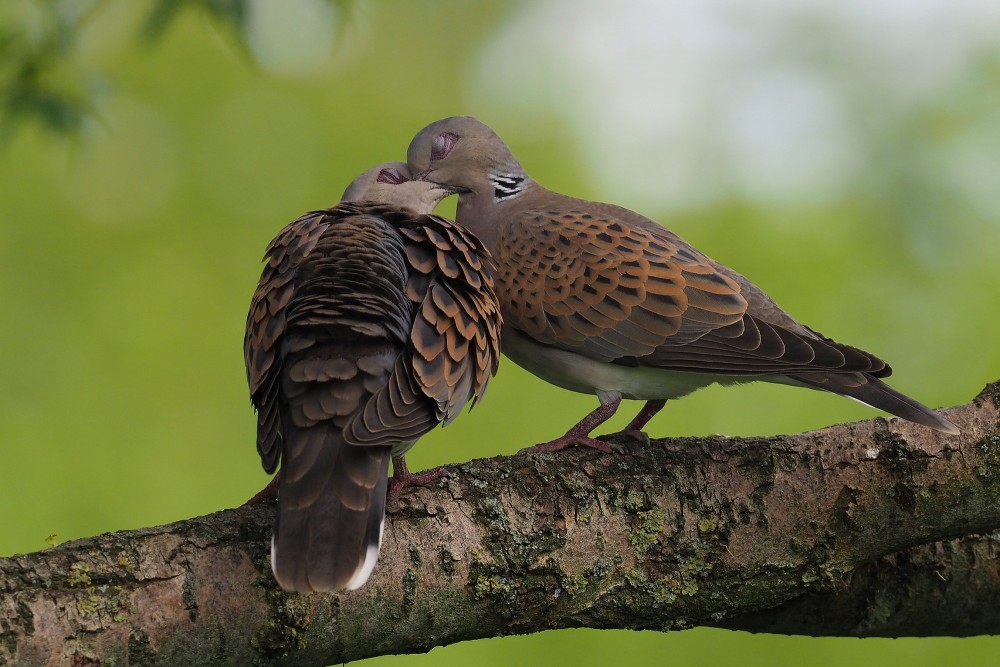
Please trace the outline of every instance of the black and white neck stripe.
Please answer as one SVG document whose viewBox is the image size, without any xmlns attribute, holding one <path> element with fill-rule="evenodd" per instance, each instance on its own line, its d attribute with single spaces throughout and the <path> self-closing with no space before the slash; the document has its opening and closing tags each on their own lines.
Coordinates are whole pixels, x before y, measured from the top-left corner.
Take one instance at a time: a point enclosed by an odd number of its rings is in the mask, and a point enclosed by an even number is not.
<svg viewBox="0 0 1000 667">
<path fill-rule="evenodd" d="M 496 201 L 499 202 L 515 198 L 523 193 L 525 177 L 521 174 L 501 173 L 490 173 L 490 180 L 494 188 L 494 196 Z"/>
</svg>

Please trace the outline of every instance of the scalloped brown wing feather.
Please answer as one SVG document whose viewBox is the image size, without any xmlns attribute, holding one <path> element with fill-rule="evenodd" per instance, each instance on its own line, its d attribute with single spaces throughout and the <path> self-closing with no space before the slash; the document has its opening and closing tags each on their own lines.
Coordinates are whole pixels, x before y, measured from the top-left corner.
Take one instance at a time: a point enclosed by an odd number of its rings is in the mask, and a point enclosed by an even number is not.
<svg viewBox="0 0 1000 667">
<path fill-rule="evenodd" d="M 265 266 L 248 315 L 244 350 L 252 401 L 258 411 L 258 448 L 264 468 L 271 472 L 281 460 L 279 502 L 273 550 L 274 572 L 283 587 L 293 590 L 331 590 L 360 585 L 367 577 L 378 551 L 391 450 L 407 446 L 443 421 L 453 418 L 468 401 L 480 398 L 496 369 L 499 353 L 499 309 L 486 266 L 478 255 L 489 255 L 476 239 L 446 220 L 395 207 L 364 203 L 344 203 L 327 210 L 310 213 L 287 226 L 268 247 Z"/>
<path fill-rule="evenodd" d="M 823 338 L 802 327 L 802 333 L 754 317 L 749 311 L 742 285 L 706 257 L 670 233 L 630 225 L 621 220 L 576 210 L 558 211 L 526 210 L 505 225 L 498 241 L 497 255 L 500 271 L 496 285 L 506 308 L 507 323 L 543 344 L 576 352 L 600 361 L 620 361 L 664 369 L 726 374 L 780 373 L 824 369 L 883 373 L 885 364 L 874 356 Z"/>
<path fill-rule="evenodd" d="M 595 359 L 610 361 L 620 357 L 640 357 L 650 354 L 667 341 L 689 341 L 739 320 L 746 307 L 737 284 L 685 249 L 680 255 L 678 246 L 643 229 L 630 227 L 614 219 L 602 219 L 581 211 L 556 212 L 525 211 L 505 226 L 496 248 L 499 269 L 497 288 L 505 307 L 507 323 L 542 343 L 576 351 Z"/>
<path fill-rule="evenodd" d="M 408 297 L 415 307 L 406 355 L 400 359 L 407 371 L 407 379 L 388 384 L 370 399 L 362 412 L 348 427 L 345 435 L 352 443 L 368 445 L 385 443 L 395 429 L 405 428 L 410 432 L 420 428 L 412 419 L 412 406 L 429 398 L 434 404 L 433 420 L 424 425 L 431 427 L 452 421 L 467 403 L 481 398 L 499 364 L 500 309 L 490 273 L 489 254 L 478 239 L 457 225 L 437 216 L 420 216 L 413 219 L 396 221 L 403 240 L 405 258 L 410 270 L 405 288 Z"/>
<path fill-rule="evenodd" d="M 319 238 L 329 226 L 329 219 L 317 211 L 303 216 L 284 227 L 269 244 L 263 257 L 266 263 L 251 302 L 246 325 L 244 344 L 245 363 L 252 402 L 257 409 L 257 447 L 265 469 L 269 474 L 275 470 L 280 454 L 280 428 L 278 410 L 278 395 L 281 370 L 278 346 L 286 330 L 285 311 L 294 294 L 294 278 L 297 265 L 312 252 Z"/>
</svg>

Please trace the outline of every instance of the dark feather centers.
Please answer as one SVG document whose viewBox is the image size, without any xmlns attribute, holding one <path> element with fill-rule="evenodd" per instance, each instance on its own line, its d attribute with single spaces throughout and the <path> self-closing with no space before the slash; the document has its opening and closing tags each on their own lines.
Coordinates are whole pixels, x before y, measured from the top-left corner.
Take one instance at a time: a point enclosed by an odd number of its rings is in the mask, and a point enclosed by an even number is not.
<svg viewBox="0 0 1000 667">
<path fill-rule="evenodd" d="M 245 356 L 252 401 L 258 412 L 258 448 L 264 468 L 271 472 L 280 464 L 279 517 L 275 525 L 275 573 L 282 586 L 299 591 L 340 589 L 362 583 L 378 550 L 390 454 L 401 453 L 428 430 L 455 417 L 464 406 L 482 396 L 499 360 L 500 318 L 488 253 L 478 239 L 444 218 L 417 214 L 411 209 L 363 202 L 347 203 L 305 215 L 282 230 L 267 249 L 264 269 L 247 318 Z"/>
</svg>

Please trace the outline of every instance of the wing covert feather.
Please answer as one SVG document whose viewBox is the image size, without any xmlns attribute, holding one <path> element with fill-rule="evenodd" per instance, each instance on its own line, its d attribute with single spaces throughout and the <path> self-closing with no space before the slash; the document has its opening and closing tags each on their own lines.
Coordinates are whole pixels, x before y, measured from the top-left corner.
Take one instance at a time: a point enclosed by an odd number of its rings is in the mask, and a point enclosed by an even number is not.
<svg viewBox="0 0 1000 667">
<path fill-rule="evenodd" d="M 497 289 L 505 308 L 505 322 L 540 343 L 573 352 L 598 360 L 685 371 L 725 374 L 767 374 L 817 370 L 865 372 L 881 377 L 892 371 L 877 357 L 831 340 L 797 323 L 747 280 L 705 256 L 664 228 L 631 225 L 610 215 L 603 217 L 580 211 L 553 211 L 529 210 L 506 222 L 497 245 L 498 265 Z"/>
</svg>

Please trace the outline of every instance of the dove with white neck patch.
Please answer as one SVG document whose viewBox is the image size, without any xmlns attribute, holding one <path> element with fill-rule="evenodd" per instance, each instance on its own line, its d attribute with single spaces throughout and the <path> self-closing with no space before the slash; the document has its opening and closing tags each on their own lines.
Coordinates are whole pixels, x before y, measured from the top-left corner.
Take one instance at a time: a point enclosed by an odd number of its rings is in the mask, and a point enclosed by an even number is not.
<svg viewBox="0 0 1000 667">
<path fill-rule="evenodd" d="M 605 443 L 590 437 L 591 431 L 613 415 L 624 398 L 648 401 L 624 431 L 637 434 L 669 399 L 679 398 L 703 386 L 760 380 L 824 390 L 851 398 L 947 434 L 959 433 L 953 423 L 881 381 L 892 369 L 875 355 L 835 342 L 793 319 L 751 281 L 702 253 L 656 222 L 622 207 L 570 197 L 546 189 L 531 178 L 496 132 L 473 117 L 443 118 L 420 131 L 409 145 L 408 164 L 414 176 L 454 189 L 459 194 L 456 221 L 480 237 L 492 253 L 497 266 L 496 287 L 505 320 L 501 348 L 508 357 L 532 373 L 563 388 L 597 395 L 601 405 L 559 438 L 536 447 L 554 450 L 576 443 L 606 449 Z"/>
</svg>

